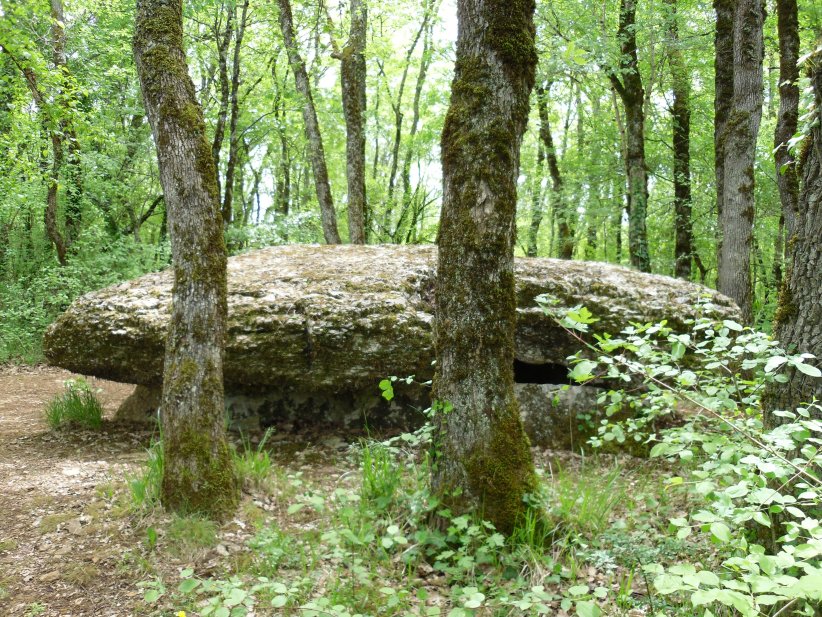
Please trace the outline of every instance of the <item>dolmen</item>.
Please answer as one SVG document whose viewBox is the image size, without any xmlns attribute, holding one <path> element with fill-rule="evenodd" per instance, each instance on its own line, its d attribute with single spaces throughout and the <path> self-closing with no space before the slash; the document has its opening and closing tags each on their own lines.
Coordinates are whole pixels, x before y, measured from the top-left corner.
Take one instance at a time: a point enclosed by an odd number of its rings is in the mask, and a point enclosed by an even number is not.
<svg viewBox="0 0 822 617">
<path fill-rule="evenodd" d="M 228 332 L 224 370 L 227 412 L 234 427 L 242 430 L 271 426 L 281 429 L 312 427 L 413 427 L 421 421 L 420 411 L 428 406 L 434 356 L 432 340 L 437 252 L 435 246 L 356 245 L 287 245 L 262 249 L 231 257 L 228 262 Z M 731 300 L 703 286 L 665 276 L 646 274 L 612 264 L 539 258 L 516 258 L 517 319 L 515 361 L 516 388 L 525 424 L 534 445 L 555 448 L 578 448 L 597 421 L 598 387 L 567 386 L 568 358 L 580 350 L 580 344 L 539 307 L 534 298 L 547 293 L 560 309 L 584 305 L 597 319 L 591 331 L 617 333 L 631 322 L 666 322 L 675 330 L 686 330 L 686 321 L 700 315 L 700 299 L 707 299 L 718 319 L 739 319 L 739 311 Z M 168 269 L 78 297 L 45 333 L 44 350 L 49 363 L 75 372 L 139 386 L 117 413 L 121 419 L 155 418 L 161 386 L 165 336 L 170 313 L 172 274 Z M 399 378 L 394 384 L 395 397 L 389 402 L 382 396 L 378 383 L 391 375 Z"/>
</svg>

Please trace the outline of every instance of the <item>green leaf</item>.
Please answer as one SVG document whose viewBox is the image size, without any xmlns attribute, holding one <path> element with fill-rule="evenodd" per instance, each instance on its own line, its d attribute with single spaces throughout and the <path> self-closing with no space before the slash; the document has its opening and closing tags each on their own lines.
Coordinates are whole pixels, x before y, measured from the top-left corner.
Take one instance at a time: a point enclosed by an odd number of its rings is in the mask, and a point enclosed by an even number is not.
<svg viewBox="0 0 822 617">
<path fill-rule="evenodd" d="M 674 360 L 678 360 L 682 358 L 685 354 L 686 350 L 686 346 L 681 342 L 677 341 L 672 345 L 671 358 Z"/>
<path fill-rule="evenodd" d="M 597 363 L 589 360 L 583 360 L 575 365 L 568 376 L 578 382 L 582 382 L 593 379 L 592 371 L 597 367 Z"/>
<path fill-rule="evenodd" d="M 805 364 L 806 363 L 798 362 L 794 364 L 795 368 L 806 375 L 814 377 L 822 377 L 822 371 L 814 366 Z"/>
<path fill-rule="evenodd" d="M 766 363 L 764 369 L 765 372 L 768 373 L 772 372 L 782 365 L 787 362 L 788 358 L 781 356 L 774 356 L 769 359 Z"/>
<path fill-rule="evenodd" d="M 236 588 L 232 588 L 228 595 L 224 600 L 224 605 L 228 607 L 232 607 L 238 605 L 244 601 L 247 597 L 247 593 L 244 589 Z"/>
<path fill-rule="evenodd" d="M 653 584 L 659 593 L 665 595 L 680 591 L 683 589 L 682 579 L 678 576 L 669 574 L 661 574 L 655 578 Z"/>
<path fill-rule="evenodd" d="M 579 617 L 599 617 L 602 615 L 602 611 L 596 603 L 591 601 L 581 601 L 576 603 L 576 615 Z"/>
<path fill-rule="evenodd" d="M 729 543 L 732 539 L 732 535 L 729 527 L 725 524 L 721 522 L 715 522 L 710 525 L 710 531 L 713 537 L 719 541 L 725 543 Z"/>
<path fill-rule="evenodd" d="M 199 580 L 189 578 L 182 581 L 178 588 L 180 592 L 184 594 L 188 594 L 195 590 L 200 584 Z"/>
</svg>

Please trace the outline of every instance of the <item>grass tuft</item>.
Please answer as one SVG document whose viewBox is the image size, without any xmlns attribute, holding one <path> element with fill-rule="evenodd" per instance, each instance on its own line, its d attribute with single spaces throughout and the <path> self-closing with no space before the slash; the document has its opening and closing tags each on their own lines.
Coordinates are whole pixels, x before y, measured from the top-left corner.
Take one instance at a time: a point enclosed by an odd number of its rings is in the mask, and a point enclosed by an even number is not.
<svg viewBox="0 0 822 617">
<path fill-rule="evenodd" d="M 102 426 L 103 408 L 89 384 L 83 379 L 65 381 L 65 392 L 53 399 L 46 407 L 45 414 L 48 425 L 54 430 L 75 427 L 91 429 L 98 429 Z"/>
</svg>

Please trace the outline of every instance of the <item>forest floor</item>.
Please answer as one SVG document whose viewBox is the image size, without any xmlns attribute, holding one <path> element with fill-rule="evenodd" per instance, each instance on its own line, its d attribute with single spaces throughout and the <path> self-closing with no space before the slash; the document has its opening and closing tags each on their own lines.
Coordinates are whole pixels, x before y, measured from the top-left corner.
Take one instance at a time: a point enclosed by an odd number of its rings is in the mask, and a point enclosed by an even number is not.
<svg viewBox="0 0 822 617">
<path fill-rule="evenodd" d="M 133 582 L 122 576 L 123 557 L 135 542 L 134 531 L 106 499 L 115 483 L 121 482 L 125 474 L 145 460 L 145 446 L 150 437 L 148 432 L 107 425 L 100 431 L 75 431 L 59 434 L 48 429 L 44 417 L 44 408 L 49 400 L 64 391 L 64 381 L 72 377 L 71 373 L 51 368 L 4 367 L 0 373 L 0 614 L 12 616 L 56 615 L 128 615 L 137 591 Z M 107 412 L 112 413 L 134 387 L 98 380 L 90 380 Z"/>
<path fill-rule="evenodd" d="M 137 477 L 146 461 L 153 430 L 105 421 L 101 430 L 50 431 L 43 414 L 47 402 L 64 391 L 65 380 L 79 377 L 53 367 L 0 366 L 0 617 L 121 617 L 150 614 L 137 583 L 164 575 L 174 576 L 185 566 L 197 567 L 198 574 L 224 570 L 253 534 L 253 524 L 248 522 L 262 510 L 272 512 L 277 508 L 246 493 L 238 517 L 220 528 L 215 536 L 200 544 L 184 530 L 174 537 L 174 520 L 155 510 L 144 514 L 131 506 L 128 479 Z M 307 435 L 278 436 L 281 454 L 296 472 L 327 479 L 331 470 L 322 462 L 336 462 L 333 454 L 345 448 L 347 443 L 335 436 L 313 447 Z M 90 378 L 88 382 L 103 405 L 108 419 L 131 392 L 134 386 Z"/>
<path fill-rule="evenodd" d="M 259 482 L 246 483 L 237 516 L 219 526 L 196 518 L 167 515 L 160 508 L 136 502 L 132 486 L 146 469 L 152 429 L 121 425 L 109 419 L 133 387 L 94 379 L 88 381 L 104 407 L 106 419 L 100 430 L 50 430 L 43 412 L 49 400 L 64 392 L 64 381 L 77 376 L 56 368 L 0 366 L 0 617 L 87 617 L 176 616 L 182 607 L 193 617 L 203 609 L 207 579 L 225 582 L 215 593 L 231 597 L 233 580 L 292 581 L 288 606 L 305 605 L 319 598 L 335 598 L 365 614 L 445 615 L 453 605 L 454 579 L 472 585 L 468 572 L 452 571 L 448 577 L 422 560 L 407 568 L 400 560 L 401 552 L 380 549 L 398 541 L 391 514 L 366 515 L 356 508 L 368 477 L 362 469 L 365 451 L 361 434 L 272 434 Z M 672 558 L 694 548 L 664 536 L 669 517 L 681 514 L 683 503 L 661 489 L 664 472 L 657 463 L 625 456 L 587 456 L 533 450 L 552 497 L 552 516 L 568 530 L 562 541 L 551 544 L 531 578 L 554 598 L 546 601 L 553 615 L 584 614 L 569 608 L 573 602 L 601 597 L 595 589 L 617 596 L 602 615 L 645 616 L 648 590 L 637 564 Z M 273 609 L 271 596 L 250 606 L 248 615 L 333 614 L 303 609 Z M 238 444 L 238 452 L 252 453 L 251 461 L 263 461 L 252 443 Z M 386 605 L 388 593 L 405 595 L 395 610 Z M 186 577 L 197 577 L 197 591 L 182 591 Z M 411 476 L 399 469 L 384 478 L 398 482 Z M 341 535 L 361 546 L 360 552 L 344 549 Z M 398 488 L 383 486 L 389 496 Z"/>
</svg>

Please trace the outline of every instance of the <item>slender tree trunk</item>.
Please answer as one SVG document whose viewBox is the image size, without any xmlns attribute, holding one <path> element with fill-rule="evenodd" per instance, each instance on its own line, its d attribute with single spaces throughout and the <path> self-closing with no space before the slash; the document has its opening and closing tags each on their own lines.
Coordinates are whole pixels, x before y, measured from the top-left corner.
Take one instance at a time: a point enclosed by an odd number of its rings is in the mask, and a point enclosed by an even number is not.
<svg viewBox="0 0 822 617">
<path fill-rule="evenodd" d="M 438 416 L 438 451 L 432 484 L 455 510 L 476 512 L 492 522 L 502 533 L 510 533 L 527 506 L 522 498 L 536 487 L 533 462 L 513 390 L 514 331 L 516 315 L 513 261 L 520 145 L 528 118 L 530 92 L 534 84 L 536 60 L 533 0 L 512 3 L 501 0 L 458 0 L 458 34 L 455 71 L 450 103 L 442 136 L 443 203 L 440 227 L 435 332 L 437 363 L 434 398 L 453 409 Z"/>
<path fill-rule="evenodd" d="M 346 170 L 348 189 L 348 216 L 349 236 L 351 244 L 362 244 L 366 243 L 365 222 L 367 205 L 365 175 L 365 139 L 364 116 L 366 108 L 366 62 L 365 55 L 367 24 L 367 6 L 365 0 L 350 0 L 350 25 L 348 42 L 341 54 L 341 69 L 342 101 L 346 127 Z"/>
<path fill-rule="evenodd" d="M 811 353 L 817 357 L 816 366 L 822 357 L 822 337 L 819 332 L 822 321 L 822 304 L 819 299 L 822 288 L 822 123 L 822 58 L 818 52 L 810 65 L 814 67 L 811 78 L 814 91 L 816 120 L 807 136 L 806 157 L 802 164 L 802 190 L 799 196 L 797 215 L 789 243 L 789 259 L 775 317 L 775 337 L 787 348 L 794 348 L 796 353 Z M 763 395 L 766 426 L 773 426 L 779 423 L 779 418 L 771 413 L 776 410 L 794 411 L 797 407 L 815 400 L 822 400 L 822 379 L 809 376 L 790 368 L 789 378 L 785 383 L 771 382 Z"/>
<path fill-rule="evenodd" d="M 792 232 L 798 208 L 798 178 L 795 159 L 788 148 L 788 143 L 797 131 L 798 121 L 799 89 L 799 72 L 797 64 L 800 44 L 798 18 L 798 9 L 796 0 L 776 0 L 779 40 L 779 86 L 780 100 L 774 139 L 774 156 L 784 224 L 789 236 Z"/>
<path fill-rule="evenodd" d="M 724 207 L 724 192 L 725 140 L 724 135 L 730 114 L 733 97 L 734 64 L 733 43 L 733 28 L 735 0 L 713 0 L 716 16 L 715 51 L 715 77 L 714 122 L 715 175 L 716 181 L 717 203 L 717 218 L 721 220 Z M 720 230 L 717 249 L 718 254 L 721 246 L 722 235 Z"/>
<path fill-rule="evenodd" d="M 427 11 L 406 53 L 405 62 L 397 92 L 396 100 L 390 100 L 394 112 L 395 128 L 391 152 L 391 163 L 389 172 L 387 205 L 384 216 L 384 227 L 388 236 L 394 239 L 395 233 L 392 229 L 393 212 L 395 205 L 396 179 L 399 167 L 399 155 L 402 138 L 402 125 L 404 117 L 402 110 L 402 105 L 408 73 L 410 69 L 412 56 L 427 26 Z M 383 69 L 383 77 L 388 80 Z"/>
<path fill-rule="evenodd" d="M 403 191 L 403 206 L 404 210 L 408 208 L 412 201 L 412 196 L 410 174 L 412 157 L 416 154 L 418 156 L 415 138 L 419 128 L 420 116 L 420 104 L 425 81 L 432 57 L 432 47 L 433 25 L 430 16 L 436 13 L 437 2 L 426 3 L 424 17 L 426 23 L 423 38 L 423 46 L 415 88 L 412 106 L 412 120 L 407 141 L 401 176 Z"/>
<path fill-rule="evenodd" d="M 526 256 L 535 258 L 538 254 L 538 237 L 539 231 L 544 214 L 542 203 L 542 182 L 544 170 L 545 154 L 545 148 L 541 139 L 538 143 L 538 149 L 535 173 L 532 185 L 532 195 L 531 216 L 528 230 L 526 248 Z"/>
<path fill-rule="evenodd" d="M 646 226 L 648 194 L 647 168 L 645 154 L 644 129 L 644 91 L 638 62 L 636 36 L 636 0 L 621 0 L 618 34 L 622 55 L 618 69 L 609 69 L 609 77 L 614 89 L 622 101 L 625 115 L 625 160 L 627 184 L 627 207 L 629 218 L 629 253 L 632 266 L 644 272 L 650 272 L 651 266 Z"/>
<path fill-rule="evenodd" d="M 541 151 L 547 162 L 551 179 L 552 197 L 552 212 L 557 221 L 557 230 L 560 259 L 572 259 L 574 247 L 574 226 L 566 206 L 564 196 L 563 180 L 560 172 L 551 130 L 547 104 L 547 97 L 550 85 L 545 86 L 541 84 L 536 87 L 536 96 L 540 121 L 539 136 L 542 147 Z M 541 207 L 533 210 L 529 232 L 526 253 L 530 256 L 536 256 L 536 242 L 542 218 L 542 212 Z M 540 160 L 537 167 L 541 170 Z"/>
<path fill-rule="evenodd" d="M 234 179 L 239 151 L 239 138 L 238 130 L 240 71 L 241 49 L 247 22 L 247 16 L 249 0 L 245 0 L 242 6 L 240 17 L 236 25 L 235 40 L 233 53 L 230 98 L 229 143 L 229 156 L 226 166 L 225 190 L 222 205 L 222 215 L 225 226 L 232 222 L 233 212 Z"/>
<path fill-rule="evenodd" d="M 58 262 L 61 266 L 66 266 L 68 249 L 65 237 L 59 229 L 58 218 L 58 192 L 60 173 L 63 162 L 63 131 L 54 130 L 52 122 L 49 116 L 45 96 L 41 90 L 35 73 L 30 67 L 21 65 L 14 56 L 9 56 L 24 76 L 28 88 L 37 107 L 42 131 L 51 140 L 52 158 L 51 167 L 43 156 L 40 160 L 40 167 L 45 179 L 47 187 L 46 205 L 43 214 L 44 229 L 48 238 L 55 248 L 57 254 Z M 2 48 L 8 54 L 8 49 Z"/>
<path fill-rule="evenodd" d="M 280 144 L 279 173 L 277 177 L 275 190 L 276 198 L 276 210 L 283 215 L 289 215 L 291 196 L 291 154 L 287 137 L 285 117 L 286 117 L 283 93 L 287 76 L 287 69 L 282 84 L 278 79 L 276 69 L 276 62 L 272 62 L 272 75 L 276 89 L 273 106 L 273 111 L 277 129 L 277 133 Z"/>
<path fill-rule="evenodd" d="M 764 0 L 739 0 L 734 13 L 733 26 L 733 100 L 728 120 L 720 138 L 724 143 L 723 197 L 719 223 L 722 238 L 718 258 L 718 290 L 733 299 L 741 308 L 744 319 L 749 323 L 753 320 L 753 304 L 751 274 L 751 248 L 755 206 L 754 197 L 754 177 L 755 147 L 762 113 Z"/>
<path fill-rule="evenodd" d="M 314 176 L 315 188 L 320 208 L 325 241 L 329 244 L 337 244 L 341 242 L 339 235 L 321 134 L 305 64 L 296 46 L 290 0 L 278 0 L 279 10 L 279 21 L 291 68 L 295 78 L 296 89 L 303 99 L 302 110 L 306 136 L 308 142 L 310 159 Z"/>
<path fill-rule="evenodd" d="M 59 106 L 62 112 L 59 121 L 59 131 L 66 148 L 65 172 L 66 176 L 66 199 L 64 213 L 64 233 L 66 248 L 70 248 L 79 235 L 82 225 L 82 207 L 83 185 L 80 149 L 74 122 L 76 99 L 75 87 L 68 68 L 65 51 L 66 40 L 65 33 L 65 18 L 62 0 L 51 0 L 52 33 L 53 41 L 53 61 L 59 73 L 60 87 L 58 93 Z"/>
<path fill-rule="evenodd" d="M 675 277 L 690 280 L 693 245 L 692 210 L 690 160 L 690 102 L 691 78 L 681 51 L 678 31 L 677 0 L 666 0 L 668 7 L 668 57 L 672 77 L 673 103 L 671 108 L 674 160 L 675 252 Z"/>
<path fill-rule="evenodd" d="M 228 112 L 230 93 L 230 84 L 228 74 L 228 50 L 233 30 L 233 19 L 236 8 L 232 2 L 226 7 L 225 3 L 221 3 L 221 9 L 215 18 L 214 29 L 214 35 L 217 43 L 218 71 L 220 98 L 212 147 L 212 155 L 215 165 L 216 180 L 218 192 L 218 198 L 222 193 L 220 171 L 220 162 L 225 133 L 225 128 L 228 117 Z M 224 12 L 226 21 L 220 34 L 220 18 Z"/>
<path fill-rule="evenodd" d="M 183 44 L 182 0 L 138 0 L 134 40 L 134 53 L 146 110 L 157 146 L 158 162 L 168 217 L 174 272 L 171 319 L 166 346 L 161 409 L 164 461 L 161 500 L 166 507 L 174 511 L 202 513 L 220 519 L 234 512 L 240 494 L 224 427 L 223 363 L 227 316 L 226 285 L 226 255 L 214 164 L 202 114 L 188 73 Z"/>
</svg>

